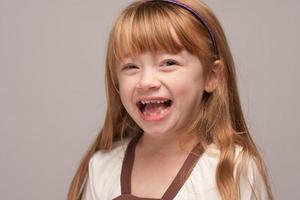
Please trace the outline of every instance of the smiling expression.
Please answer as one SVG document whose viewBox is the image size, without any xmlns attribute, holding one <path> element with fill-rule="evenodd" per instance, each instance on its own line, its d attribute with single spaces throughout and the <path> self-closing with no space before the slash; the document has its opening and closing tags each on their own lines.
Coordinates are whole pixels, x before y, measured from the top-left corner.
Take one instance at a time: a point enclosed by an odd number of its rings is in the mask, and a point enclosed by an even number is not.
<svg viewBox="0 0 300 200">
<path fill-rule="evenodd" d="M 118 67 L 117 73 L 119 85 L 120 97 L 123 104 L 128 113 L 137 124 L 143 129 L 145 133 L 152 134 L 171 134 L 178 133 L 190 119 L 193 112 L 201 100 L 205 85 L 203 77 L 203 68 L 198 57 L 184 50 L 177 54 L 160 53 L 154 54 L 149 52 L 143 53 L 135 57 L 126 57 Z"/>
</svg>

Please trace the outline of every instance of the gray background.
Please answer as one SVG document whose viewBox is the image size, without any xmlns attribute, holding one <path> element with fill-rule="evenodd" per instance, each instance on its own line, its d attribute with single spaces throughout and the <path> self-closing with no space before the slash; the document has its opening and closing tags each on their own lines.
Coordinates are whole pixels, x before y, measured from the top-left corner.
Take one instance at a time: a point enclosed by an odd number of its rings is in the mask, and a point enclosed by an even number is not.
<svg viewBox="0 0 300 200">
<path fill-rule="evenodd" d="M 81 157 L 96 135 L 102 123 L 106 105 L 104 90 L 104 55 L 109 31 L 113 21 L 121 9 L 131 1 L 119 0 L 106 1 L 92 0 L 0 0 L 0 175 L 0 189 L 1 199 L 12 200 L 42 200 L 65 199 L 69 184 Z M 250 1 L 236 0 L 219 1 L 215 0 L 206 0 L 219 18 L 226 32 L 236 63 L 240 92 L 245 115 L 253 136 L 263 155 L 267 164 L 273 189 L 276 199 L 300 199 L 299 180 L 299 135 L 300 109 L 298 105 L 300 98 L 299 62 L 299 15 L 300 2 L 296 0 L 254 0 Z"/>
</svg>

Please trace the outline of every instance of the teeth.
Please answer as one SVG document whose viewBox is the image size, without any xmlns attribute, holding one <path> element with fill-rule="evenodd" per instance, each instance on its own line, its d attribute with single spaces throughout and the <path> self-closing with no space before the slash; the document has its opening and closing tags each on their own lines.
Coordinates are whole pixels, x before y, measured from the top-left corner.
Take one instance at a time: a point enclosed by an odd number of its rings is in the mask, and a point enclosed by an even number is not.
<svg viewBox="0 0 300 200">
<path fill-rule="evenodd" d="M 151 116 L 155 116 L 159 114 L 160 115 L 165 113 L 166 111 L 167 113 L 168 108 L 164 108 L 166 109 L 163 109 L 159 111 L 156 113 L 149 112 L 145 111 L 142 113 L 145 115 Z"/>
<path fill-rule="evenodd" d="M 168 100 L 141 100 L 142 105 L 143 104 L 150 103 L 163 103 Z"/>
<path fill-rule="evenodd" d="M 166 112 L 168 110 L 166 109 L 162 109 L 160 112 L 160 114 L 162 114 Z"/>
</svg>

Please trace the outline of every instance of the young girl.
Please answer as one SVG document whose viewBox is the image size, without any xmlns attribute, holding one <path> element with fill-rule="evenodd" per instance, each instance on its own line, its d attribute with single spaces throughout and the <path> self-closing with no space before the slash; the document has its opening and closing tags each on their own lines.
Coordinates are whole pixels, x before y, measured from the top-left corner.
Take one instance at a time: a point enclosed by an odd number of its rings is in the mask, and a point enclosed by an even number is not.
<svg viewBox="0 0 300 200">
<path fill-rule="evenodd" d="M 237 88 L 234 64 L 224 33 L 218 20 L 205 4 L 197 0 L 167 0 L 153 1 L 136 1 L 127 7 L 118 18 L 111 32 L 108 45 L 106 65 L 107 112 L 103 128 L 83 159 L 69 189 L 68 200 L 173 200 L 234 200 L 273 199 L 262 159 L 250 135 L 243 116 Z"/>
</svg>

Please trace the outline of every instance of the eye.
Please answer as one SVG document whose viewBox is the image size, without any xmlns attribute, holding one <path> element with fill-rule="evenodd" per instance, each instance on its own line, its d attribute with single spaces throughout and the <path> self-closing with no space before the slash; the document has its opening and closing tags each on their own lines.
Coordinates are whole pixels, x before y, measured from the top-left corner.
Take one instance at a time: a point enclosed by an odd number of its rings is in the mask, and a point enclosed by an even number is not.
<svg viewBox="0 0 300 200">
<path fill-rule="evenodd" d="M 168 59 L 164 61 L 163 62 L 162 66 L 171 66 L 178 65 L 178 62 L 172 59 Z"/>
<path fill-rule="evenodd" d="M 129 70 L 134 69 L 138 69 L 138 67 L 133 64 L 129 64 L 125 65 L 123 68 L 122 66 L 122 70 Z"/>
</svg>

